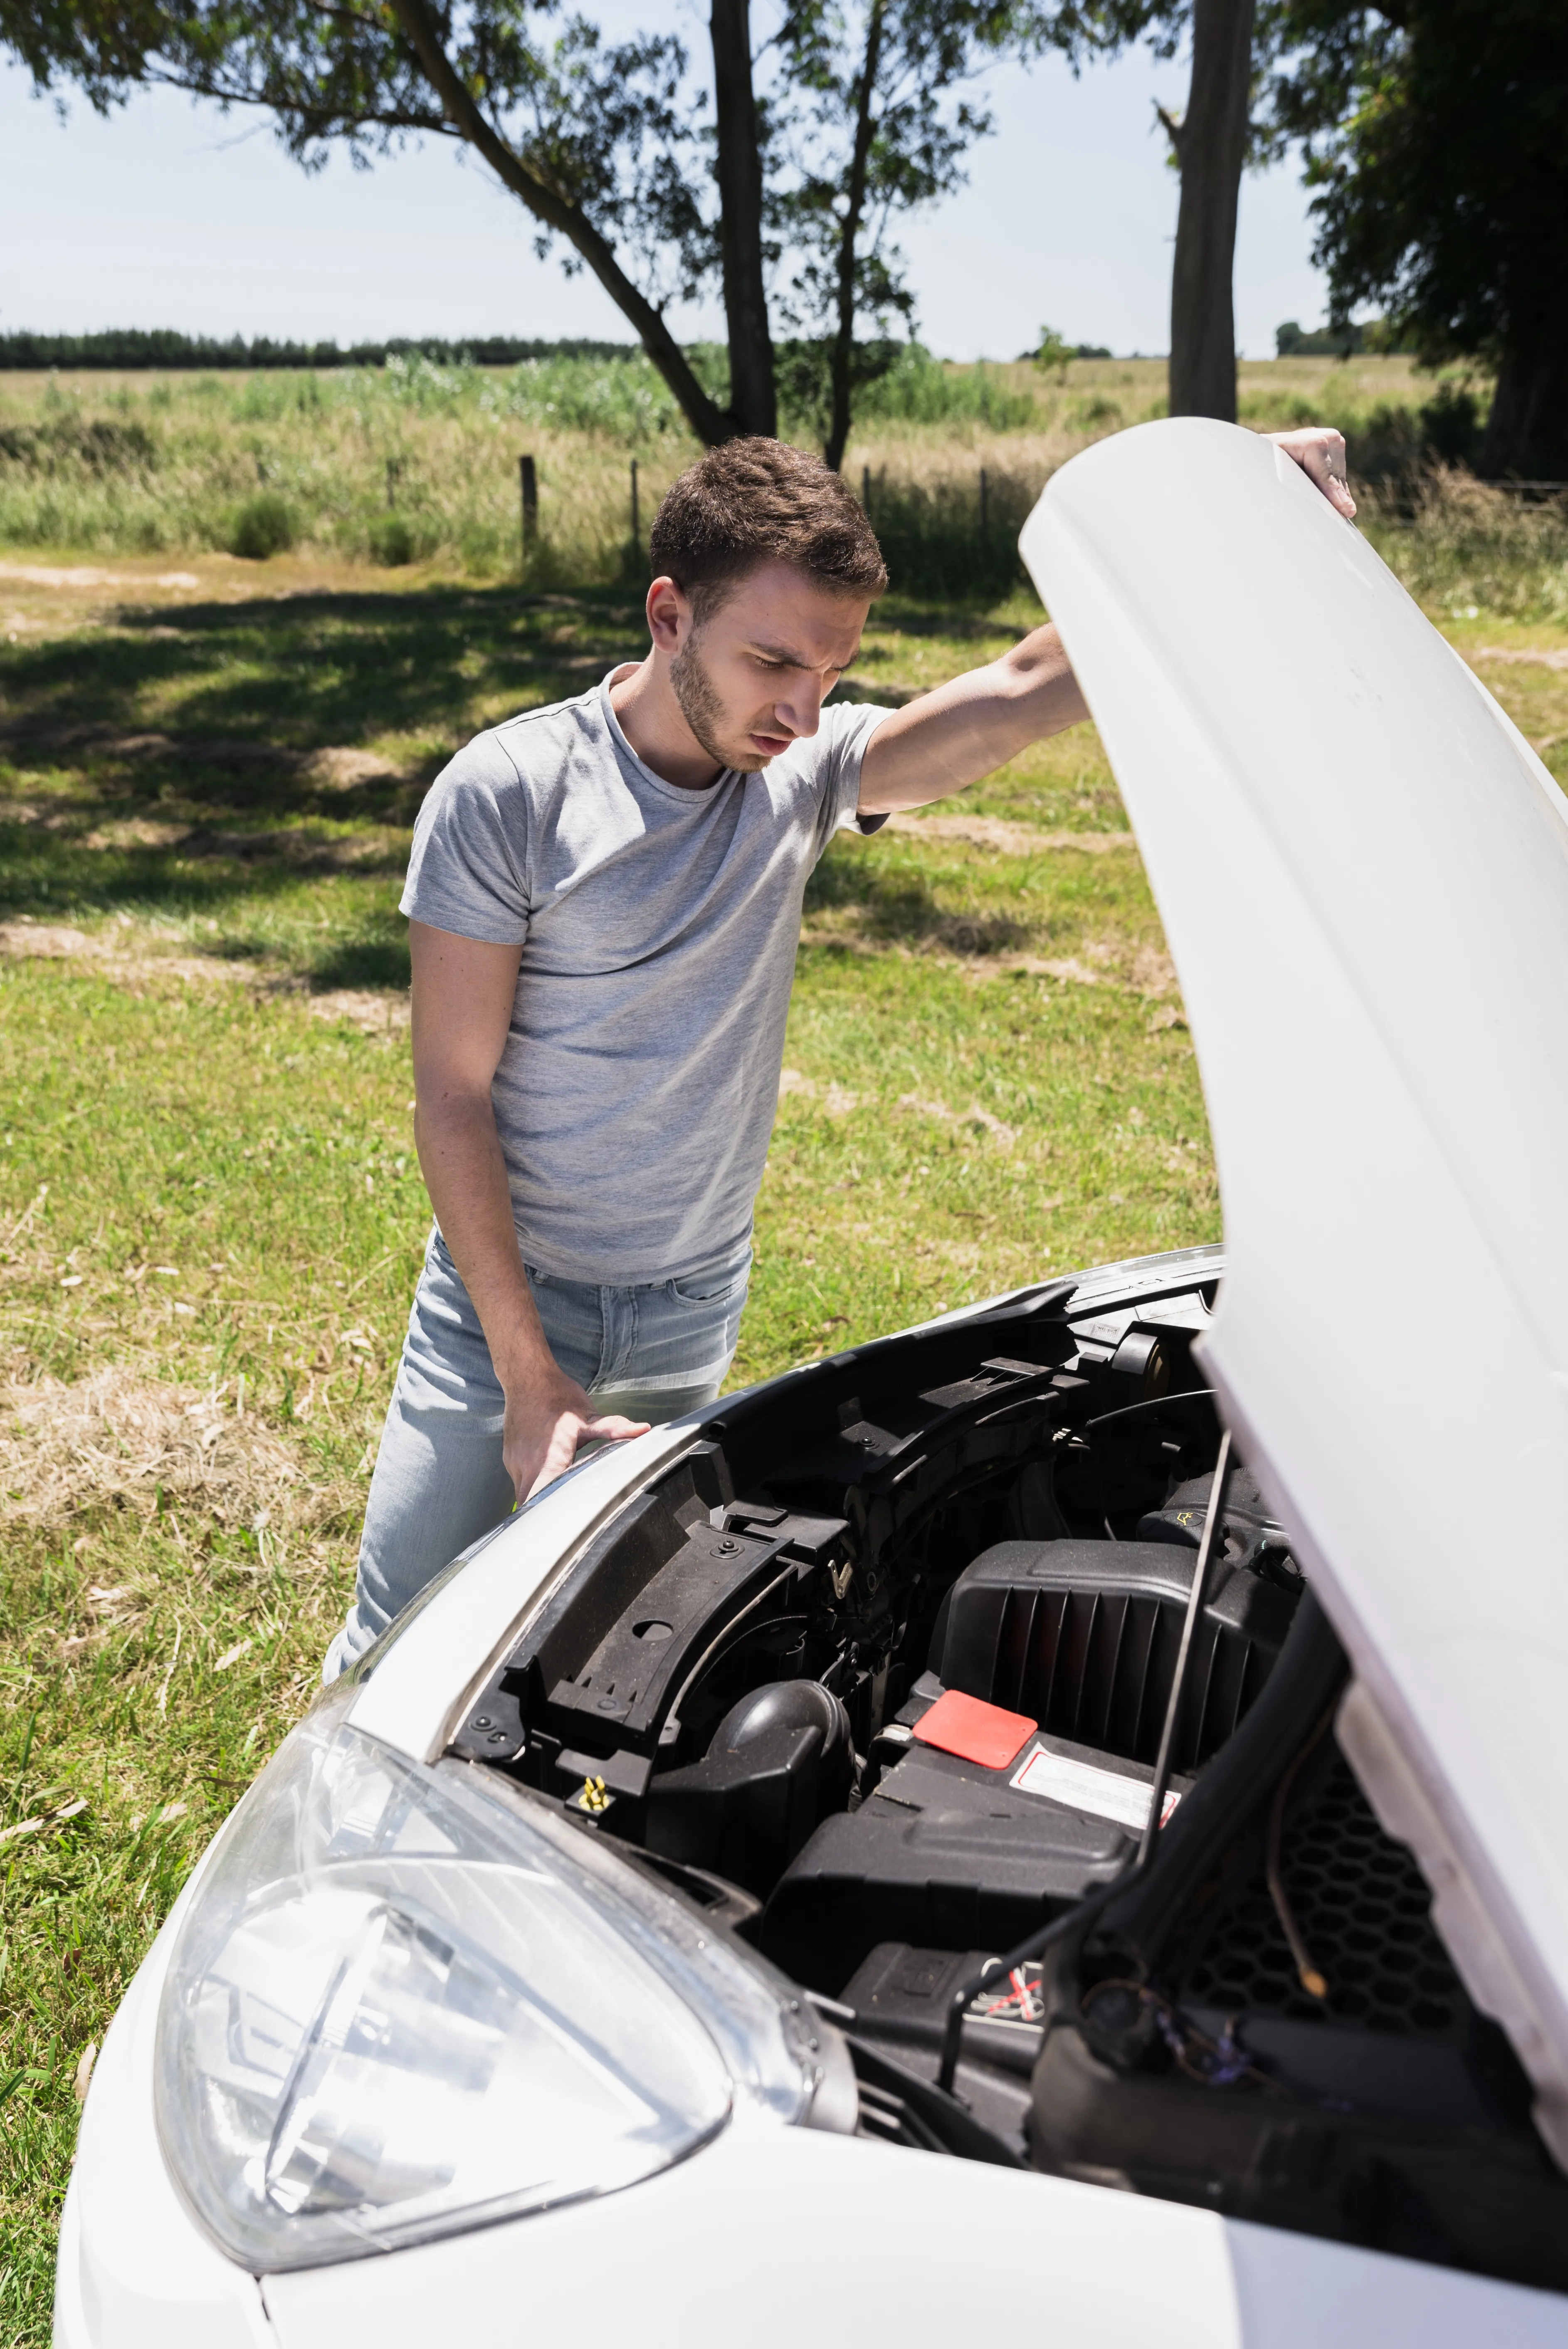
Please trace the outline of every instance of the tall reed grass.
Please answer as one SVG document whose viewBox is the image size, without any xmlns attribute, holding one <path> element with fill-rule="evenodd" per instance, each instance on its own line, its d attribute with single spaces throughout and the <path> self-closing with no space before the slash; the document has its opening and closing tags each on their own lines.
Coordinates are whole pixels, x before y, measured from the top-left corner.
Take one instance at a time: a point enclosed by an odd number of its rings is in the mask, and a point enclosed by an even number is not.
<svg viewBox="0 0 1568 2349">
<path fill-rule="evenodd" d="M 539 485 L 538 529 L 528 568 L 532 585 L 562 586 L 645 576 L 646 528 L 664 488 L 697 452 L 674 399 L 645 358 L 550 357 L 503 368 L 393 357 L 385 367 L 289 373 L 0 376 L 0 542 L 17 547 L 142 554 L 226 550 L 259 562 L 292 545 L 340 561 L 440 565 L 478 578 L 516 573 L 520 561 L 519 456 L 533 456 Z M 1005 593 L 1018 582 L 1017 528 L 1050 472 L 1088 443 L 1164 412 L 1164 363 L 1140 360 L 953 367 L 912 346 L 863 390 L 845 475 L 869 503 L 897 588 L 953 598 Z M 1262 362 L 1241 369 L 1242 419 L 1263 430 L 1315 419 L 1338 424 L 1350 440 L 1353 470 L 1392 485 L 1367 501 L 1368 528 L 1418 594 L 1554 615 L 1565 602 L 1562 517 L 1521 510 L 1453 469 L 1422 470 L 1477 410 L 1467 385 L 1433 386 L 1401 358 Z M 725 353 L 707 347 L 693 357 L 715 394 L 725 392 Z M 809 421 L 786 413 L 787 436 L 809 444 Z M 632 465 L 637 472 L 638 543 L 633 544 Z"/>
</svg>

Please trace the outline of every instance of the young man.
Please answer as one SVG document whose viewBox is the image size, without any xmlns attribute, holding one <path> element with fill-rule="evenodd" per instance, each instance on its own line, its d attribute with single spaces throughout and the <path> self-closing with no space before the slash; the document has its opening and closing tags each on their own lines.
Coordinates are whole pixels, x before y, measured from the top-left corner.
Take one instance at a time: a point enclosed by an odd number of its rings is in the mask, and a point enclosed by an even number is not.
<svg viewBox="0 0 1568 2349">
<path fill-rule="evenodd" d="M 954 793 L 1088 714 L 1054 626 L 899 710 L 822 703 L 850 663 L 886 573 L 867 518 L 841 479 L 816 458 L 755 438 L 716 450 L 674 484 L 653 525 L 648 655 L 573 700 L 529 712 L 478 737 L 441 773 L 419 812 L 402 910 L 410 916 L 417 1145 L 436 1216 L 368 1498 L 354 1609 L 326 1657 L 328 1680 L 358 1656 L 436 1572 L 570 1464 L 583 1439 L 622 1439 L 716 1398 L 734 1351 L 748 1276 L 752 1212 L 773 1121 L 805 881 L 838 830 L 872 831 L 890 812 Z M 1341 510 L 1350 512 L 1339 435 L 1315 430 L 1279 438 Z"/>
</svg>

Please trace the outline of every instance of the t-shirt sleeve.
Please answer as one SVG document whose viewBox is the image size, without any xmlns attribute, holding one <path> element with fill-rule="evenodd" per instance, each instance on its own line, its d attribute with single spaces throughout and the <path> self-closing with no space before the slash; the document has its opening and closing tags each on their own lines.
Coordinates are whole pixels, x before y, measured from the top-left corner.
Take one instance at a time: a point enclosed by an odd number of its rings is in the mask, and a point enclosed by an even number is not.
<svg viewBox="0 0 1568 2349">
<path fill-rule="evenodd" d="M 522 943 L 528 936 L 531 907 L 528 877 L 530 848 L 526 792 L 511 757 L 493 734 L 481 734 L 459 751 L 436 779 L 417 819 L 401 910 L 405 915 L 434 927 L 482 942 L 511 945 Z"/>
<path fill-rule="evenodd" d="M 885 814 L 861 815 L 858 811 L 861 769 L 866 747 L 878 726 L 894 712 L 889 708 L 867 704 L 837 704 L 823 711 L 821 719 L 825 771 L 818 833 L 818 856 L 823 854 L 835 833 L 848 828 L 868 835 L 887 822 Z"/>
</svg>

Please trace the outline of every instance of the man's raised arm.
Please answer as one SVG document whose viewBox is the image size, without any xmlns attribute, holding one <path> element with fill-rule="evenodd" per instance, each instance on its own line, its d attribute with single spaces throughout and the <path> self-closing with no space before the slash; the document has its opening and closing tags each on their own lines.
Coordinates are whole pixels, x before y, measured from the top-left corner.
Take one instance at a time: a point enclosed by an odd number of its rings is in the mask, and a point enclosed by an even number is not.
<svg viewBox="0 0 1568 2349">
<path fill-rule="evenodd" d="M 477 1311 L 506 1401 L 503 1458 L 521 1501 L 570 1466 L 582 1438 L 619 1438 L 645 1432 L 642 1423 L 596 1414 L 588 1394 L 562 1372 L 549 1350 L 519 1252 L 508 1180 L 492 1108 L 491 1086 L 510 1028 L 521 947 L 472 940 L 411 921 L 413 1058 L 416 1092 L 416 1140 L 420 1166 L 443 1237 Z"/>
<path fill-rule="evenodd" d="M 883 719 L 870 738 L 862 761 L 858 806 L 863 814 L 890 812 L 946 797 L 1004 765 L 1035 740 L 1067 729 L 1089 714 L 1055 626 L 1040 626 L 995 661 L 954 678 Z"/>
</svg>

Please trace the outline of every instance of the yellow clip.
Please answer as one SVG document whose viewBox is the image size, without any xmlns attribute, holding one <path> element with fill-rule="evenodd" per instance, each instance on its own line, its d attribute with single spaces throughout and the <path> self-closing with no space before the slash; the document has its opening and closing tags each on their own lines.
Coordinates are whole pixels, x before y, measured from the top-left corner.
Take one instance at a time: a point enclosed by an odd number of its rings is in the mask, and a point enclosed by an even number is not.
<svg viewBox="0 0 1568 2349">
<path fill-rule="evenodd" d="M 598 1814 L 608 1808 L 612 1798 L 608 1793 L 603 1776 L 585 1778 L 579 1800 L 583 1810 Z"/>
</svg>

